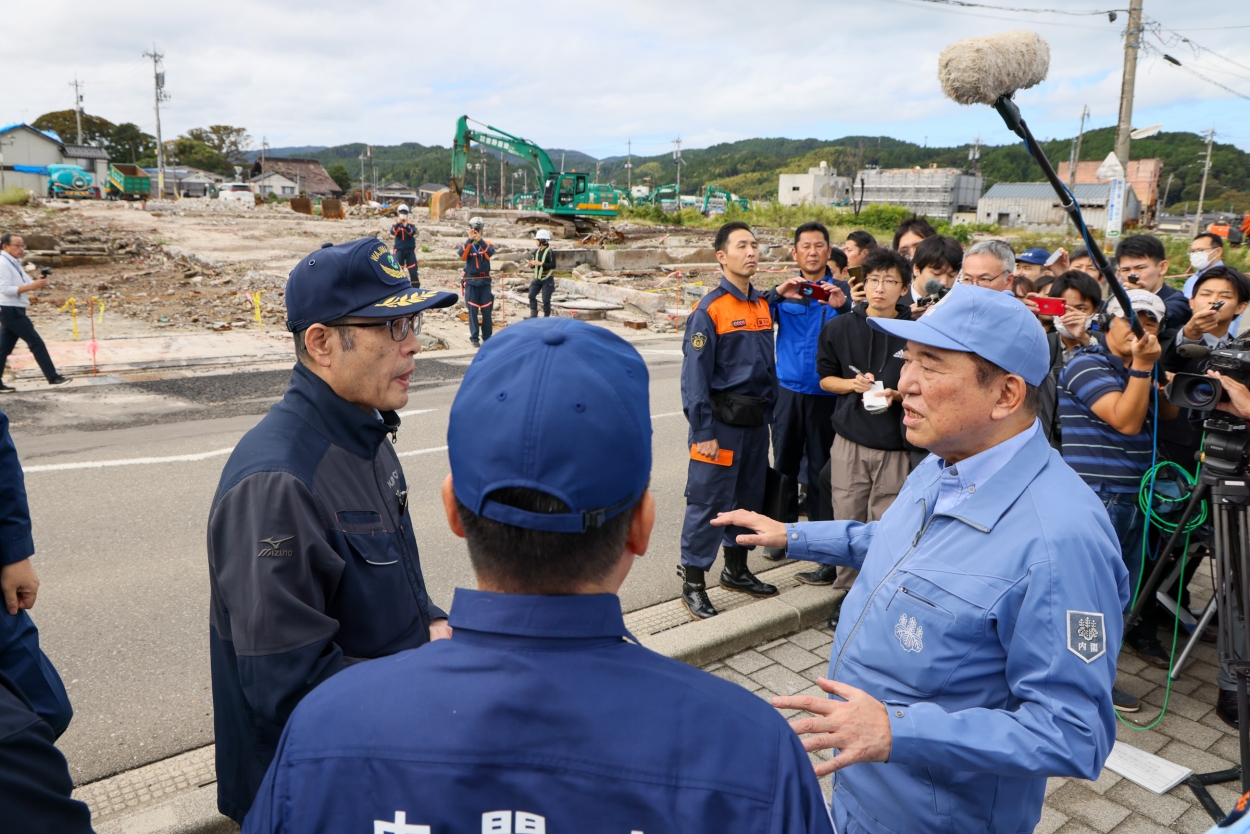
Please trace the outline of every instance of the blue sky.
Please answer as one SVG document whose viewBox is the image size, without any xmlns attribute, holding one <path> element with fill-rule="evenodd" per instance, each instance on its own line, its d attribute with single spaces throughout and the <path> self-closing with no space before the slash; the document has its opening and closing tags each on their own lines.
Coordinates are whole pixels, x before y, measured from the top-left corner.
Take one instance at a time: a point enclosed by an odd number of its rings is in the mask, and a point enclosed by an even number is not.
<svg viewBox="0 0 1250 834">
<path fill-rule="evenodd" d="M 920 0 L 839 0 L 566 2 L 472 3 L 219 0 L 209 5 L 21 0 L 6 6 L 6 24 L 0 32 L 0 76 L 6 79 L 0 123 L 33 119 L 43 112 L 72 106 L 71 80 L 83 80 L 86 111 L 153 129 L 151 62 L 140 57 L 154 43 L 164 54 L 170 100 L 161 113 L 165 137 L 214 122 L 241 125 L 273 146 L 352 142 L 448 144 L 461 113 L 552 147 L 575 148 L 599 157 L 624 154 L 628 138 L 641 155 L 667 152 L 678 135 L 686 148 L 751 137 L 836 138 L 847 135 L 884 135 L 936 145 L 1014 140 L 989 107 L 961 107 L 943 98 L 935 77 L 937 56 L 947 44 L 962 37 L 1029 27 L 1052 45 L 1049 80 L 1017 97 L 1029 124 L 1040 138 L 1074 135 L 1082 107 L 1089 104 L 1093 127 L 1114 124 L 1118 107 L 1125 12 L 1112 24 L 1105 14 L 1033 14 L 954 8 Z M 1250 150 L 1250 102 L 1188 73 L 1194 69 L 1250 97 L 1250 19 L 1232 15 L 1228 4 L 1146 0 L 1145 13 L 1153 25 L 1139 66 L 1134 126 L 1163 123 L 1166 130 L 1217 130 L 1217 139 Z M 994 5 L 1090 12 L 1128 6 L 1124 0 L 984 0 Z M 80 34 L 71 50 L 41 47 L 51 25 Z M 1185 70 L 1162 61 L 1164 51 L 1183 62 Z"/>
</svg>

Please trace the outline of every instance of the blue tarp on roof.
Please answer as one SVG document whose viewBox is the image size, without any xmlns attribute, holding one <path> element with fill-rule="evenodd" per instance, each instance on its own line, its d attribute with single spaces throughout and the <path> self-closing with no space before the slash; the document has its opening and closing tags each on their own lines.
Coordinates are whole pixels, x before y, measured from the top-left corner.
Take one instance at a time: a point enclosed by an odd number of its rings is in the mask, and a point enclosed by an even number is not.
<svg viewBox="0 0 1250 834">
<path fill-rule="evenodd" d="M 24 123 L 14 123 L 0 128 L 0 135 L 14 129 L 22 127 L 27 127 L 46 136 L 59 144 L 64 144 L 63 141 L 55 131 L 49 130 L 40 130 L 29 126 Z"/>
</svg>

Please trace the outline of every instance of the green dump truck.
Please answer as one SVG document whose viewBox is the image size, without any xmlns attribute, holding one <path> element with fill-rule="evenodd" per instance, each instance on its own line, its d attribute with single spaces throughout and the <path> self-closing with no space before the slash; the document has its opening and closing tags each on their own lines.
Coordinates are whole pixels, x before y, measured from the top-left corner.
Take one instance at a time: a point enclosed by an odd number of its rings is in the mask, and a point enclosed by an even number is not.
<svg viewBox="0 0 1250 834">
<path fill-rule="evenodd" d="M 149 198 L 151 189 L 151 179 L 149 175 L 136 165 L 116 163 L 110 165 L 107 187 L 107 196 L 111 199 L 137 200 Z"/>
</svg>

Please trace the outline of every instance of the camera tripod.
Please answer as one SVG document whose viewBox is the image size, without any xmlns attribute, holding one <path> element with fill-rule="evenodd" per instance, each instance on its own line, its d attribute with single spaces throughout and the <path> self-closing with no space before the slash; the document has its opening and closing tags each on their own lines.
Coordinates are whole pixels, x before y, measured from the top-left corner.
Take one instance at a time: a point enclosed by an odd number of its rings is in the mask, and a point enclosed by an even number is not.
<svg viewBox="0 0 1250 834">
<path fill-rule="evenodd" d="M 1219 661 L 1230 669 L 1236 680 L 1240 765 L 1227 770 L 1190 776 L 1187 783 L 1208 814 L 1218 822 L 1226 816 L 1205 786 L 1240 780 L 1242 792 L 1250 791 L 1250 771 L 1245 766 L 1250 757 L 1250 696 L 1247 691 L 1250 674 L 1250 646 L 1246 645 L 1245 615 L 1250 609 L 1250 487 L 1243 464 L 1248 440 L 1246 423 L 1209 418 L 1198 482 L 1191 493 L 1176 527 L 1139 592 L 1136 603 L 1125 617 L 1125 634 L 1139 622 L 1146 604 L 1155 596 L 1168 568 L 1166 555 L 1172 553 L 1184 534 L 1185 528 L 1205 499 L 1210 501 L 1213 530 L 1212 556 L 1215 561 L 1214 603 L 1219 615 Z M 1238 641 L 1234 625 L 1239 619 L 1242 625 Z M 1210 620 L 1205 615 L 1199 627 Z M 1178 585 L 1176 597 L 1179 605 L 1180 589 Z"/>
</svg>

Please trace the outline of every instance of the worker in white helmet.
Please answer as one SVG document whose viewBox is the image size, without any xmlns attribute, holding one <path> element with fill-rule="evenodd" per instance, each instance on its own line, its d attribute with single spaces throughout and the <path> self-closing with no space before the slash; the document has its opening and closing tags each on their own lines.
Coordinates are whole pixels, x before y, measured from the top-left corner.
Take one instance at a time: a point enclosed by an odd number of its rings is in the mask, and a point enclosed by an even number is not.
<svg viewBox="0 0 1250 834">
<path fill-rule="evenodd" d="M 550 247 L 551 233 L 545 229 L 540 229 L 536 233 L 537 248 L 533 256 L 527 263 L 534 270 L 529 292 L 530 318 L 536 318 L 538 314 L 538 296 L 541 291 L 544 316 L 551 316 L 551 299 L 554 288 L 554 273 L 556 262 L 554 250 Z"/>
</svg>

